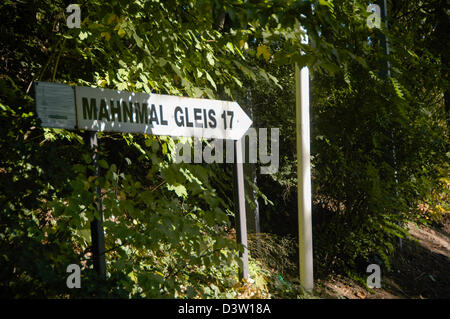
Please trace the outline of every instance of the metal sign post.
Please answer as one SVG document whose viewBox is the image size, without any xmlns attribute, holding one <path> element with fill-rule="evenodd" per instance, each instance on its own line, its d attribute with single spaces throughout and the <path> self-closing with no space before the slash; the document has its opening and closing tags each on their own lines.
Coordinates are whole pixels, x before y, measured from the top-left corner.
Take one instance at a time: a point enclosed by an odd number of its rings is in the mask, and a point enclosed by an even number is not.
<svg viewBox="0 0 450 319">
<path fill-rule="evenodd" d="M 103 218 L 102 205 L 101 190 L 99 186 L 97 186 L 96 191 L 98 199 L 97 206 L 98 206 L 99 216 L 100 219 L 94 218 L 90 225 L 91 229 L 92 250 L 93 258 L 93 262 L 94 268 L 100 276 L 105 277 L 106 273 L 105 245 L 104 231 L 103 226 Z M 92 158 L 96 176 L 100 175 L 99 174 L 98 159 L 98 141 L 96 132 L 87 132 L 87 137 L 89 140 L 90 147 L 93 153 Z"/>
<path fill-rule="evenodd" d="M 243 137 L 242 139 L 234 141 L 234 156 L 235 160 L 234 169 L 234 195 L 235 209 L 238 213 L 238 215 L 235 219 L 236 223 L 236 238 L 237 242 L 243 245 L 244 249 L 239 255 L 242 262 L 242 269 L 240 269 L 239 276 L 240 279 L 249 279 L 248 250 L 247 231 L 246 212 L 245 193 L 243 159 L 243 153 L 242 148 L 245 141 Z"/>
<path fill-rule="evenodd" d="M 300 285 L 308 292 L 312 292 L 314 286 L 313 279 L 313 255 L 312 232 L 312 216 L 311 193 L 311 178 L 310 155 L 310 129 L 309 106 L 309 70 L 306 66 L 300 70 L 296 63 L 295 68 L 296 96 L 296 126 L 297 160 L 297 176 L 298 198 L 298 218 L 299 240 L 299 257 Z M 308 43 L 305 39 L 302 43 Z"/>
</svg>

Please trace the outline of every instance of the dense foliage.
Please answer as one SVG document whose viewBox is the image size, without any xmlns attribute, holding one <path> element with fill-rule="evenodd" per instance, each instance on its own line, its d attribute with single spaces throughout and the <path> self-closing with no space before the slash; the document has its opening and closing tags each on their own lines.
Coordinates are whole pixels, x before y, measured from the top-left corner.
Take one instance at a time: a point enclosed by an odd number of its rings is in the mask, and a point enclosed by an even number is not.
<svg viewBox="0 0 450 319">
<path fill-rule="evenodd" d="M 367 29 L 367 1 L 192 1 L 182 0 L 160 1 L 86 1 L 81 6 L 82 28 L 67 29 L 65 8 L 70 2 L 44 0 L 4 1 L 0 5 L 1 72 L 0 78 L 0 295 L 10 297 L 227 297 L 250 296 L 237 278 L 239 248 L 232 235 L 234 213 L 231 168 L 226 165 L 173 164 L 176 138 L 108 133 L 99 134 L 100 173 L 97 178 L 83 132 L 41 128 L 34 110 L 33 80 L 56 81 L 68 84 L 197 97 L 231 99 L 252 110 L 255 127 L 280 127 L 280 171 L 270 176 L 258 176 L 257 193 L 271 201 L 262 206 L 263 231 L 296 235 L 295 109 L 293 63 L 311 67 L 311 105 L 315 260 L 328 270 L 357 271 L 371 259 L 388 264 L 398 237 L 406 235 L 402 223 L 417 216 L 417 204 L 428 204 L 433 217 L 448 211 L 448 199 L 442 190 L 449 186 L 448 85 L 448 42 L 443 40 L 448 19 L 445 1 L 393 2 L 388 5 L 394 22 L 389 30 L 382 29 L 391 41 L 391 78 L 380 76 L 380 61 L 387 58 L 379 43 L 380 31 Z M 96 187 L 101 187 L 106 241 L 107 280 L 98 277 L 92 267 L 90 223 L 98 212 Z M 287 273 L 285 269 L 267 272 L 277 257 L 255 251 L 254 256 L 269 259 L 262 263 L 251 260 L 252 277 L 259 278 L 258 286 L 266 287 L 264 279 L 276 275 L 270 286 L 280 290 L 272 296 L 297 297 L 291 286 L 274 272 Z M 78 290 L 66 288 L 67 264 L 82 264 L 82 288 Z M 298 22 L 307 29 L 311 45 L 301 44 Z M 269 297 L 263 288 L 256 296 Z"/>
<path fill-rule="evenodd" d="M 388 58 L 380 42 L 380 33 L 364 27 L 356 16 L 363 8 L 345 1 L 334 1 L 336 17 L 346 25 L 339 33 L 330 28 L 323 28 L 323 39 L 333 44 L 333 50 L 349 49 L 356 59 L 339 62 L 340 69 L 333 72 L 313 72 L 311 82 L 311 141 L 315 264 L 321 274 L 333 271 L 364 273 L 368 262 L 375 262 L 389 266 L 400 238 L 407 236 L 404 226 L 407 220 L 423 222 L 442 221 L 442 216 L 449 213 L 449 146 L 448 115 L 449 99 L 444 97 L 448 90 L 448 66 L 445 59 L 449 51 L 442 24 L 448 24 L 448 15 L 441 16 L 447 9 L 443 2 L 435 1 L 401 5 L 397 2 L 389 5 L 391 30 L 383 30 L 388 36 L 391 51 Z M 262 191 L 276 204 L 266 210 L 265 222 L 276 232 L 296 234 L 296 172 L 294 118 L 283 114 L 294 114 L 295 97 L 293 93 L 287 95 L 282 92 L 294 92 L 293 67 L 282 66 L 272 69 L 283 89 L 272 87 L 255 88 L 252 94 L 254 105 L 271 105 L 257 114 L 258 126 L 282 126 L 280 156 L 282 165 L 278 173 L 260 182 Z M 386 77 L 386 59 L 390 62 L 390 77 Z"/>
</svg>

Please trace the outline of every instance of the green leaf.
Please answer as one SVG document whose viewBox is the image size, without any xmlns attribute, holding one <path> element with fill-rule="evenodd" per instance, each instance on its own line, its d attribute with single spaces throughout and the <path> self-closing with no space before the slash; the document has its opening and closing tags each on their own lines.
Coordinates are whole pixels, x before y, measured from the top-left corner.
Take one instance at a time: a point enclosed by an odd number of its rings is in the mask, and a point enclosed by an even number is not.
<svg viewBox="0 0 450 319">
<path fill-rule="evenodd" d="M 404 99 L 404 94 L 403 94 L 401 86 L 399 82 L 395 79 L 391 77 L 390 79 L 394 89 L 396 93 L 399 98 Z"/>
<path fill-rule="evenodd" d="M 185 186 L 180 184 L 174 185 L 169 185 L 168 183 L 167 188 L 169 191 L 173 191 L 180 197 L 187 197 L 187 191 Z"/>
<path fill-rule="evenodd" d="M 103 159 L 100 159 L 98 162 L 99 166 L 105 169 L 109 169 L 107 168 L 109 167 L 107 162 Z"/>
<path fill-rule="evenodd" d="M 265 45 L 259 45 L 257 48 L 257 56 L 258 58 L 261 54 L 263 56 L 266 61 L 270 61 L 269 60 L 272 54 L 271 53 L 269 48 Z"/>
<path fill-rule="evenodd" d="M 84 31 L 81 31 L 79 34 L 79 38 L 80 40 L 84 40 L 88 38 L 89 33 Z"/>
<path fill-rule="evenodd" d="M 117 34 L 121 37 L 124 37 L 126 34 L 125 30 L 121 28 L 120 28 L 117 33 L 119 33 Z"/>
<path fill-rule="evenodd" d="M 207 79 L 214 88 L 216 91 L 217 89 L 216 85 L 214 81 L 208 72 L 205 71 L 205 74 Z"/>
<path fill-rule="evenodd" d="M 207 52 L 206 57 L 206 58 L 208 62 L 211 66 L 214 66 L 215 63 L 213 55 L 211 52 Z"/>
<path fill-rule="evenodd" d="M 139 48 L 142 48 L 143 46 L 143 42 L 141 38 L 136 34 L 138 33 L 133 33 L 133 37 L 136 42 L 136 43 Z"/>
</svg>

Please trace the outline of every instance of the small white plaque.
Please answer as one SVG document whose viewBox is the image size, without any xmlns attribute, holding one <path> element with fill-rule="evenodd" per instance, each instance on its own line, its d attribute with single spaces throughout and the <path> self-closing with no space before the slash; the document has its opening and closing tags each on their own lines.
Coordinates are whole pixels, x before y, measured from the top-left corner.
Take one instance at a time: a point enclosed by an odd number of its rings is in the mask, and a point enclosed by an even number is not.
<svg viewBox="0 0 450 319">
<path fill-rule="evenodd" d="M 76 112 L 74 88 L 71 86 L 57 83 L 41 82 L 35 82 L 35 97 L 36 111 L 38 116 L 41 121 L 41 126 L 45 127 L 53 128 L 76 129 Z"/>
</svg>

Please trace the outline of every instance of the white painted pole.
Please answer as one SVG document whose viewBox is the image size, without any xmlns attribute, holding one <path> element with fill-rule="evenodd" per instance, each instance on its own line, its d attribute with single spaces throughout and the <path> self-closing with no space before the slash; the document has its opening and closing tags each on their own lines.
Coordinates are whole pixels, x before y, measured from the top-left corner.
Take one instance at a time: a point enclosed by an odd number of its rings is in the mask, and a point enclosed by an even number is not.
<svg viewBox="0 0 450 319">
<path fill-rule="evenodd" d="M 299 249 L 299 260 L 300 282 L 301 286 L 308 292 L 312 292 L 314 287 L 313 276 L 313 256 L 312 233 L 312 216 L 311 193 L 311 177 L 310 154 L 310 129 L 309 106 L 309 71 L 308 67 L 304 67 L 300 70 L 296 63 L 295 68 L 296 94 L 296 127 L 297 149 L 297 170 L 298 202 Z M 307 39 L 301 42 L 307 43 Z"/>
</svg>

